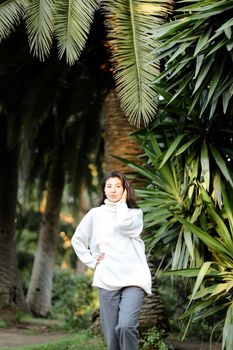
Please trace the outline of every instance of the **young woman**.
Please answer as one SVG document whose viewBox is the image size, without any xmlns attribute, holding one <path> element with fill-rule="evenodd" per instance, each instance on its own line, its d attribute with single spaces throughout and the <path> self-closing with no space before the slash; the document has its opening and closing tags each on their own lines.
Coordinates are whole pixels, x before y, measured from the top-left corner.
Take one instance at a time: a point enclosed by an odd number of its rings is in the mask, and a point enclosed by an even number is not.
<svg viewBox="0 0 233 350">
<path fill-rule="evenodd" d="M 84 216 L 77 228 L 72 238 L 72 244 L 75 251 L 80 260 L 89 267 L 94 269 L 93 286 L 98 287 L 101 323 L 108 348 L 108 350 L 136 350 L 138 341 L 138 322 L 139 312 L 142 305 L 145 293 L 151 294 L 151 275 L 148 267 L 144 250 L 144 244 L 140 237 L 143 227 L 143 215 L 142 210 L 137 207 L 135 200 L 134 192 L 123 174 L 117 171 L 111 171 L 105 176 L 101 184 L 101 193 L 100 206 L 92 209 Z"/>
</svg>

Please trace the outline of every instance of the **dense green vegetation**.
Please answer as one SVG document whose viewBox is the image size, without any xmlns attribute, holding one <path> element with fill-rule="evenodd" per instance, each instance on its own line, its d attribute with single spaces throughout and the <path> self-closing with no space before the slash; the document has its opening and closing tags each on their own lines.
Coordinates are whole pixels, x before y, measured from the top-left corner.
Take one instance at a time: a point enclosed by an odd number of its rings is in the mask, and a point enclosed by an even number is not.
<svg viewBox="0 0 233 350">
<path fill-rule="evenodd" d="M 111 89 L 116 89 L 123 111 L 130 121 L 141 127 L 135 134 L 141 153 L 136 164 L 116 152 L 125 164 L 130 166 L 139 183 L 137 194 L 145 215 L 145 240 L 148 254 L 164 275 L 158 278 L 161 295 L 166 298 L 170 287 L 176 296 L 179 283 L 184 291 L 174 310 L 175 299 L 167 307 L 172 331 L 192 334 L 196 324 L 203 325 L 204 332 L 208 333 L 211 322 L 216 330 L 215 340 L 221 333 L 223 349 L 233 350 L 233 273 L 233 150 L 233 79 L 231 70 L 233 58 L 232 31 L 233 0 L 142 1 L 128 2 L 122 0 L 101 2 L 101 14 L 97 10 L 97 1 L 67 2 L 57 0 L 37 1 L 27 3 L 23 0 L 3 1 L 0 6 L 0 140 L 0 248 L 1 318 L 15 319 L 19 310 L 30 311 L 33 315 L 62 318 L 69 329 L 80 329 L 90 327 L 91 315 L 97 305 L 95 293 L 91 288 L 89 275 L 77 275 L 75 257 L 70 246 L 70 238 L 78 221 L 95 202 L 99 180 L 104 172 L 104 143 L 107 136 L 103 121 L 112 115 L 104 110 L 105 98 Z M 160 341 L 157 331 L 151 331 L 147 343 Z M 87 333 L 79 336 L 77 341 L 89 342 Z M 182 323 L 181 329 L 173 321 L 173 313 Z M 175 287 L 167 286 L 170 275 Z M 107 133 L 114 138 L 114 128 Z M 110 66 L 109 51 L 114 59 Z M 112 74 L 117 82 L 113 83 Z"/>
<path fill-rule="evenodd" d="M 142 167 L 131 163 L 131 167 L 145 180 L 144 188 L 138 190 L 145 213 L 146 239 L 148 248 L 152 254 L 164 256 L 163 268 L 173 270 L 166 275 L 186 277 L 192 285 L 188 299 L 187 308 L 182 317 L 196 322 L 203 318 L 215 317 L 215 325 L 223 328 L 222 339 L 224 348 L 231 349 L 233 344 L 232 329 L 233 302 L 232 297 L 233 277 L 232 272 L 233 262 L 232 258 L 233 240 L 233 178 L 232 167 L 233 163 L 232 150 L 232 77 L 225 65 L 217 66 L 222 60 L 232 62 L 232 54 L 231 31 L 232 21 L 230 12 L 233 6 L 232 2 L 191 1 L 190 4 L 177 1 L 176 20 L 166 25 L 154 35 L 162 41 L 157 53 L 159 58 L 167 60 L 166 68 L 156 81 L 158 91 L 163 97 L 157 118 L 149 130 L 140 131 L 136 134 L 144 152 Z M 215 74 L 208 74 L 212 70 Z"/>
</svg>

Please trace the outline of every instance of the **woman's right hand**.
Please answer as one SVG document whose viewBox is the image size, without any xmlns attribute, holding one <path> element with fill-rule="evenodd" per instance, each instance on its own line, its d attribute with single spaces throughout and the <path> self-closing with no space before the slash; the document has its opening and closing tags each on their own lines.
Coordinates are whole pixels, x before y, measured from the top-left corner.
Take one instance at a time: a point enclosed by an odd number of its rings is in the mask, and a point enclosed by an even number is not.
<svg viewBox="0 0 233 350">
<path fill-rule="evenodd" d="M 126 203 L 127 201 L 127 190 L 125 189 L 122 195 L 122 197 L 120 201 Z"/>
<path fill-rule="evenodd" d="M 101 262 L 104 258 L 105 257 L 105 253 L 100 253 L 97 257 L 97 265 L 101 263 Z"/>
</svg>

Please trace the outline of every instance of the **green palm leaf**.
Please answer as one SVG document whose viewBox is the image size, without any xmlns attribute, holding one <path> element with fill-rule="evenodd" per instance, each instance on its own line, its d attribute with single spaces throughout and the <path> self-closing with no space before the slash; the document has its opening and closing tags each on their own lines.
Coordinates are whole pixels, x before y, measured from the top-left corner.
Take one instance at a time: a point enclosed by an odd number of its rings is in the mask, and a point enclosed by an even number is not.
<svg viewBox="0 0 233 350">
<path fill-rule="evenodd" d="M 200 37 L 198 41 L 195 49 L 194 56 L 197 56 L 204 46 L 208 43 L 209 37 L 211 33 L 211 29 L 210 27 L 207 31 L 205 30 Z"/>
<path fill-rule="evenodd" d="M 188 316 L 192 316 L 196 312 L 198 316 L 199 314 L 199 318 L 203 318 L 206 309 L 209 314 L 215 314 L 219 311 L 226 308 L 227 306 L 227 302 L 226 304 L 222 304 L 212 308 L 213 300 L 209 299 L 208 300 L 202 301 L 201 301 L 197 303 L 191 307 L 184 313 L 182 315 L 180 318 L 184 318 Z M 207 314 L 206 316 L 208 316 Z"/>
<path fill-rule="evenodd" d="M 200 136 L 199 135 L 197 136 L 192 137 L 190 141 L 189 141 L 184 144 L 176 151 L 175 156 L 177 156 L 182 153 L 185 153 L 183 152 L 187 150 L 185 149 L 187 149 L 194 143 L 198 140 Z"/>
<path fill-rule="evenodd" d="M 233 180 L 231 175 L 226 164 L 225 160 L 224 160 L 219 152 L 215 146 L 211 144 L 209 144 L 209 147 L 212 154 L 216 162 L 219 167 L 220 171 L 221 171 L 225 178 L 230 184 L 233 188 Z"/>
<path fill-rule="evenodd" d="M 226 350 L 231 350 L 233 347 L 233 303 L 231 302 L 228 308 L 224 325 L 223 334 L 223 342 L 222 346 L 223 350 L 226 346 Z"/>
<path fill-rule="evenodd" d="M 146 125 L 151 120 L 155 113 L 157 107 L 155 87 L 152 84 L 153 80 L 159 73 L 159 64 L 158 60 L 153 60 L 153 51 L 157 46 L 152 36 L 155 30 L 164 23 L 164 16 L 171 12 L 172 4 L 171 0 L 158 1 L 142 0 L 133 1 L 117 0 L 104 0 L 103 6 L 106 13 L 107 25 L 109 28 L 109 36 L 111 40 L 111 45 L 115 70 L 116 86 L 122 108 L 131 123 L 139 126 L 143 123 Z"/>
<path fill-rule="evenodd" d="M 61 0 L 56 0 L 55 3 L 56 12 L 55 19 L 55 35 L 58 41 L 59 55 L 60 59 L 65 53 L 67 62 L 72 65 L 77 60 L 85 45 L 86 41 L 90 28 L 94 15 L 94 13 L 98 6 L 98 0 L 71 0 L 67 1 Z"/>
<path fill-rule="evenodd" d="M 201 155 L 200 159 L 201 163 L 202 172 L 201 174 L 203 178 L 205 187 L 206 190 L 209 191 L 210 181 L 210 167 L 209 160 L 208 149 L 205 141 L 204 141 L 201 147 Z"/>
<path fill-rule="evenodd" d="M 143 146 L 145 153 L 148 157 L 152 161 L 154 169 L 160 168 L 159 173 L 160 173 L 160 177 L 164 179 L 166 181 L 167 185 L 166 187 L 170 187 L 170 192 L 176 194 L 178 190 L 177 187 L 177 181 L 176 176 L 172 162 L 167 162 L 166 165 L 164 161 L 163 160 L 161 165 L 159 167 L 160 161 L 161 163 L 162 151 L 158 143 L 155 136 L 150 132 L 149 132 L 146 138 L 148 143 L 149 141 L 150 143 L 151 151 L 148 146 Z M 163 180 L 160 187 L 163 188 L 164 186 L 164 182 Z"/>
<path fill-rule="evenodd" d="M 208 233 L 204 231 L 187 220 L 175 214 L 173 214 L 176 219 L 184 225 L 192 232 L 201 240 L 212 250 L 221 255 L 227 260 L 230 259 L 230 254 L 228 257 L 229 252 L 223 243 L 222 243 L 208 234 Z"/>
<path fill-rule="evenodd" d="M 228 199 L 227 193 L 224 187 L 222 190 L 223 201 L 224 203 L 224 215 L 227 219 L 229 223 L 230 230 L 232 237 L 232 241 L 233 239 L 233 207 L 232 196 Z"/>
<path fill-rule="evenodd" d="M 178 276 L 186 278 L 193 278 L 198 276 L 200 269 L 198 268 L 190 268 L 186 269 L 181 269 L 177 270 L 163 271 L 162 274 L 166 276 Z M 212 267 L 206 273 L 206 277 L 210 277 L 211 278 L 215 277 L 219 277 L 219 271 Z"/>
<path fill-rule="evenodd" d="M 185 133 L 184 133 L 180 135 L 175 138 L 175 139 L 170 146 L 166 152 L 160 165 L 160 168 L 162 168 L 167 161 L 176 150 L 178 146 L 182 140 L 186 135 Z"/>
<path fill-rule="evenodd" d="M 43 62 L 49 55 L 52 44 L 53 32 L 54 8 L 53 0 L 35 0 L 31 1 L 27 7 L 26 16 L 26 24 L 30 49 L 33 53 L 35 55 Z"/>
<path fill-rule="evenodd" d="M 155 40 L 159 40 L 161 44 L 156 51 L 158 58 L 167 58 L 167 65 L 165 70 L 158 78 L 156 82 L 160 81 L 165 84 L 165 88 L 170 91 L 175 90 L 171 95 L 182 96 L 183 90 L 183 85 L 180 80 L 185 78 L 185 82 L 190 82 L 190 88 L 193 93 L 193 106 L 199 107 L 201 98 L 201 116 L 207 110 L 209 114 L 209 118 L 212 118 L 218 104 L 222 98 L 222 94 L 225 94 L 223 105 L 223 110 L 225 114 L 229 106 L 232 94 L 232 90 L 230 80 L 232 78 L 225 79 L 229 71 L 226 67 L 232 65 L 232 40 L 231 36 L 233 23 L 231 12 L 232 14 L 233 5 L 231 1 L 223 0 L 215 0 L 211 1 L 207 0 L 199 1 L 179 1 L 179 5 L 175 13 L 175 20 L 165 25 L 159 30 L 155 32 Z M 207 92 L 207 97 L 203 96 Z M 196 71 L 193 77 L 194 69 Z M 213 75 L 208 73 L 213 72 Z"/>
<path fill-rule="evenodd" d="M 15 27 L 15 26 L 19 24 L 21 18 L 23 17 L 25 9 L 24 7 L 26 3 L 22 0 L 9 0 L 0 4 L 0 11 L 1 15 L 0 18 L 0 40 L 6 38 Z"/>
<path fill-rule="evenodd" d="M 191 298 L 190 296 L 190 301 L 188 307 L 189 307 L 192 301 L 195 296 L 195 295 L 202 284 L 205 277 L 209 270 L 212 263 L 212 262 L 207 261 L 209 262 L 204 262 L 199 271 L 195 284 L 193 288 Z"/>
</svg>

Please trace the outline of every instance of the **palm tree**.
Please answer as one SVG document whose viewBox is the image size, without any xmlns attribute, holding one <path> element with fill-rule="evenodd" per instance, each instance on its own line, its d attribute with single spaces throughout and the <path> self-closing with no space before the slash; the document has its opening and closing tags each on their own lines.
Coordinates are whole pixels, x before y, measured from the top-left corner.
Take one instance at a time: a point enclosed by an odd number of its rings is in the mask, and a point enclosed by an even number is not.
<svg viewBox="0 0 233 350">
<path fill-rule="evenodd" d="M 36 315 L 45 316 L 47 315 L 51 308 L 51 296 L 53 275 L 56 251 L 59 235 L 59 216 L 60 212 L 65 179 L 64 178 L 64 172 L 62 162 L 62 146 L 57 139 L 53 144 L 50 156 L 50 161 L 49 172 L 47 182 L 47 186 L 48 190 L 45 210 L 43 217 L 37 247 L 31 278 L 27 295 L 27 304 L 31 312 Z M 52 131 L 50 128 L 50 134 Z"/>
<path fill-rule="evenodd" d="M 124 113 L 132 123 L 138 126 L 148 123 L 155 115 L 157 103 L 156 98 L 156 92 L 152 84 L 155 77 L 159 72 L 159 62 L 153 60 L 153 52 L 157 45 L 153 37 L 154 31 L 166 21 L 167 17 L 172 13 L 173 0 L 155 1 L 145 1 L 107 0 L 100 1 L 100 8 L 105 15 L 110 41 L 110 48 L 113 56 L 114 68 L 114 75 L 116 79 L 117 91 L 122 109 Z M 94 16 L 99 4 L 98 0 L 75 0 L 68 2 L 60 0 L 38 0 L 26 3 L 22 0 L 14 0 L 10 1 L 3 1 L 0 8 L 0 38 L 6 38 L 19 22 L 24 18 L 30 47 L 33 54 L 43 61 L 48 57 L 54 44 L 54 38 L 56 38 L 59 58 L 66 57 L 66 61 L 71 64 L 78 60 L 86 41 Z"/>
<path fill-rule="evenodd" d="M 113 53 L 114 68 L 118 93 L 122 109 L 131 122 L 138 126 L 143 123 L 147 124 L 149 120 L 155 116 L 156 108 L 156 93 L 151 83 L 159 71 L 159 63 L 152 60 L 152 52 L 157 46 L 152 36 L 155 29 L 164 22 L 172 7 L 172 1 L 157 2 L 153 1 L 147 2 L 127 3 L 123 1 L 103 1 L 101 5 L 106 15 L 110 39 L 110 47 Z M 78 1 L 67 3 L 56 1 L 40 1 L 34 2 L 25 7 L 22 2 L 18 1 L 2 2 L 1 13 L 3 20 L 0 24 L 2 34 L 2 38 L 7 36 L 16 22 L 20 20 L 23 12 L 25 13 L 26 24 L 30 47 L 34 54 L 43 61 L 49 54 L 53 41 L 53 33 L 57 38 L 60 59 L 65 53 L 67 62 L 71 64 L 78 58 L 86 39 L 97 3 L 96 1 L 83 2 L 81 7 Z M 85 20 L 80 22 L 80 18 L 85 18 Z M 158 13 L 157 18 L 153 13 Z"/>
<path fill-rule="evenodd" d="M 1 319 L 5 319 L 10 320 L 14 319 L 15 313 L 19 310 L 26 310 L 26 305 L 21 284 L 19 278 L 16 256 L 15 231 L 16 219 L 17 190 L 18 178 L 19 141 L 18 137 L 19 133 L 14 135 L 14 141 L 9 145 L 8 133 L 6 131 L 8 128 L 9 122 L 3 112 L 1 112 L 0 117 L 0 161 L 2 165 L 1 167 L 0 184 L 0 234 L 0 283 L 1 287 L 0 296 L 0 311 Z M 3 107 L 1 103 L 1 109 Z M 19 131 L 18 127 L 16 130 Z"/>
<path fill-rule="evenodd" d="M 46 198 L 46 205 L 42 223 L 29 287 L 27 295 L 27 301 L 29 308 L 33 314 L 45 316 L 51 311 L 51 296 L 54 267 L 59 235 L 59 216 L 62 203 L 62 196 L 65 183 L 69 188 L 69 192 L 75 202 L 80 195 L 80 189 L 85 177 L 86 184 L 90 189 L 92 178 L 89 165 L 97 166 L 98 158 L 98 153 L 100 134 L 100 128 L 99 107 L 101 99 L 99 95 L 100 91 L 93 81 L 93 77 L 88 74 L 87 69 L 83 62 L 80 62 L 72 68 L 61 66 L 59 84 L 53 88 L 53 97 L 43 114 L 49 113 L 39 127 L 38 134 L 32 145 L 32 150 L 35 150 L 32 174 L 39 171 L 39 175 L 32 179 L 34 184 L 35 179 L 42 178 L 43 186 L 47 193 Z M 41 173 L 39 169 L 45 169 Z"/>
<path fill-rule="evenodd" d="M 38 149 L 43 152 L 37 155 L 46 158 L 46 153 L 37 144 L 37 150 L 32 147 L 39 130 L 46 120 L 54 117 L 50 112 L 59 109 L 56 122 L 50 130 L 51 123 L 47 124 L 47 128 L 40 137 L 41 145 L 45 139 L 46 132 L 51 142 L 52 138 L 52 130 L 56 130 L 62 118 L 67 121 L 66 136 L 66 155 L 63 154 L 62 161 L 65 159 L 70 168 L 68 178 L 66 174 L 66 181 L 71 184 L 73 195 L 77 198 L 80 185 L 85 174 L 90 174 L 88 165 L 98 163 L 102 152 L 98 152 L 100 140 L 100 124 L 98 116 L 100 102 L 99 91 L 90 76 L 84 70 L 84 64 L 70 68 L 66 65 L 58 64 L 51 59 L 42 64 L 32 58 L 28 53 L 22 33 L 19 29 L 9 40 L 1 44 L 1 64 L 1 132 L 4 136 L 2 140 L 1 155 L 2 164 L 7 163 L 4 167 L 6 174 L 2 173 L 1 190 L 1 209 L 2 231 L 5 232 L 7 226 L 10 235 L 1 235 L 2 244 L 1 264 L 2 275 L 1 285 L 4 291 L 1 295 L 1 304 L 5 308 L 0 311 L 7 317 L 5 310 L 7 301 L 13 317 L 17 308 L 26 308 L 21 286 L 18 286 L 18 276 L 16 260 L 16 252 L 14 238 L 17 196 L 18 168 L 20 163 L 20 174 L 23 179 L 32 164 L 26 159 L 33 159 L 24 156 L 31 153 L 27 148 L 37 154 Z M 47 197 L 52 199 L 47 208 L 50 213 L 44 217 L 49 221 L 45 225 L 48 230 L 52 223 L 56 227 L 57 213 L 61 204 L 61 194 L 63 185 L 62 174 L 60 184 L 56 184 L 56 176 L 50 174 L 50 183 L 55 182 L 49 187 L 53 193 Z M 49 238 L 55 248 L 56 239 L 53 235 L 49 236 L 47 231 L 44 235 L 44 239 Z M 53 154 L 59 155 L 60 151 L 50 142 L 51 150 L 55 150 Z M 62 100 L 58 89 L 67 91 Z M 45 282 L 45 289 L 49 289 L 52 281 L 48 281 L 49 288 Z M 57 157 L 52 157 L 50 162 L 51 166 Z M 86 80 L 86 89 L 82 89 L 82 84 Z M 53 262 L 50 256 L 54 257 L 52 250 L 48 260 Z M 60 138 L 64 139 L 64 133 L 60 132 Z M 90 181 L 92 176 L 87 176 L 86 181 Z M 53 101 L 59 101 L 59 108 Z M 10 245 L 5 243 L 5 239 L 9 240 Z M 3 276 L 12 277 L 11 281 Z M 18 159 L 20 152 L 23 158 Z M 53 209 L 53 215 L 51 215 L 51 205 Z M 34 175 L 37 179 L 38 170 Z M 57 193 L 53 190 L 57 187 Z M 87 94 L 82 94 L 83 90 Z M 91 135 L 96 135 L 93 139 Z M 55 201 L 57 206 L 53 206 Z"/>
<path fill-rule="evenodd" d="M 34 70 L 32 63 L 33 59 L 29 56 L 22 34 L 19 32 L 16 36 L 12 36 L 10 40 L 1 45 L 0 59 L 1 63 L 0 123 L 1 145 L 0 149 L 1 167 L 1 178 L 0 185 L 1 189 L 0 204 L 0 225 L 2 234 L 0 236 L 1 257 L 0 261 L 1 291 L 0 295 L 1 303 L 0 311 L 1 317 L 10 319 L 15 317 L 17 310 L 26 310 L 26 305 L 21 284 L 19 280 L 16 254 L 15 237 L 15 233 L 17 217 L 17 199 L 18 185 L 19 165 L 20 147 L 22 140 L 22 132 L 23 114 L 22 101 L 27 94 L 30 83 L 30 76 Z"/>
<path fill-rule="evenodd" d="M 131 168 L 128 166 L 128 162 L 133 162 L 138 165 L 142 165 L 142 160 L 139 159 L 143 151 L 135 137 L 129 135 L 130 133 L 134 133 L 137 129 L 131 125 L 129 123 L 123 114 L 115 92 L 114 90 L 110 90 L 105 99 L 104 106 L 104 127 L 105 155 L 105 171 L 116 169 L 128 175 L 128 177 L 133 186 L 140 186 L 140 176 L 133 176 Z M 153 260 L 149 258 L 149 263 L 152 276 L 152 296 L 146 296 L 140 315 L 140 328 L 142 332 L 155 326 L 159 328 L 167 329 L 168 325 L 165 313 L 165 310 L 158 293 Z M 121 157 L 128 159 L 125 163 L 121 161 Z M 97 323 L 97 319 L 95 317 L 95 323 Z"/>
</svg>

